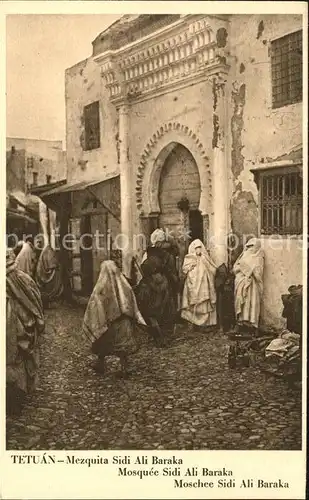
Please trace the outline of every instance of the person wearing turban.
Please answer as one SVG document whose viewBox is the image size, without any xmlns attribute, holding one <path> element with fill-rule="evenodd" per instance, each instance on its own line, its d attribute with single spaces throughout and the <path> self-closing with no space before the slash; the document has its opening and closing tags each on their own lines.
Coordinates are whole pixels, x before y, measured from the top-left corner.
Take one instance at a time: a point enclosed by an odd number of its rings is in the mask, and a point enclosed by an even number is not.
<svg viewBox="0 0 309 500">
<path fill-rule="evenodd" d="M 166 232 L 162 229 L 157 229 L 151 234 L 150 243 L 144 259 L 141 265 L 142 278 L 137 286 L 135 290 L 138 305 L 145 320 L 150 329 L 155 342 L 158 347 L 165 347 L 168 342 L 168 332 L 173 330 L 176 318 L 177 306 L 176 298 L 179 281 L 175 264 L 175 259 L 170 250 L 170 243 L 167 239 Z"/>
</svg>

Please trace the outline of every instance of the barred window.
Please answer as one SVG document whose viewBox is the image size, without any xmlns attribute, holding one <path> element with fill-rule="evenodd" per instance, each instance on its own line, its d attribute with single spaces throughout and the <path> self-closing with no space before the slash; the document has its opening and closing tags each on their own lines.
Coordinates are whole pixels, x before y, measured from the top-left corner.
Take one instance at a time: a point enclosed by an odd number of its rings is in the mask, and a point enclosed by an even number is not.
<svg viewBox="0 0 309 500">
<path fill-rule="evenodd" d="M 34 162 L 34 161 L 33 157 L 27 157 L 27 168 L 33 168 Z"/>
<path fill-rule="evenodd" d="M 100 126 L 99 105 L 98 101 L 90 104 L 84 107 L 84 115 L 85 137 L 84 150 L 91 150 L 100 148 Z"/>
<path fill-rule="evenodd" d="M 33 172 L 32 186 L 37 186 L 38 184 L 38 174 L 37 172 Z"/>
<path fill-rule="evenodd" d="M 301 234 L 303 230 L 302 211 L 302 179 L 299 172 L 291 169 L 283 169 L 286 171 L 280 171 L 275 173 L 263 172 L 260 176 L 261 212 L 261 234 L 279 234 L 283 235 L 292 234 Z"/>
<path fill-rule="evenodd" d="M 278 108 L 290 104 L 302 101 L 302 30 L 299 30 L 271 42 L 271 62 L 272 84 L 272 108 Z"/>
</svg>

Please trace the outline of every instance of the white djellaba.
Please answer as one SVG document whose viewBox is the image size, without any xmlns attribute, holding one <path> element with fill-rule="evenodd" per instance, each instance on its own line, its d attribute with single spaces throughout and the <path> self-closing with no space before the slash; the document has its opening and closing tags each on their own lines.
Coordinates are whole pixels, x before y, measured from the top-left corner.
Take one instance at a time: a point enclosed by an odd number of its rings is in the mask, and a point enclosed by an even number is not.
<svg viewBox="0 0 309 500">
<path fill-rule="evenodd" d="M 214 282 L 215 278 L 216 266 L 209 256 L 203 243 L 197 239 L 192 242 L 189 247 L 188 252 L 184 259 L 183 268 L 183 272 L 186 277 L 183 291 L 181 317 L 190 323 L 199 326 L 207 327 L 216 325 L 217 321 L 216 312 L 216 295 Z"/>
<path fill-rule="evenodd" d="M 258 329 L 260 313 L 261 301 L 263 290 L 264 253 L 259 239 L 251 238 L 246 244 L 242 253 L 235 263 L 233 269 L 235 276 L 235 312 L 237 323 L 249 323 Z"/>
</svg>

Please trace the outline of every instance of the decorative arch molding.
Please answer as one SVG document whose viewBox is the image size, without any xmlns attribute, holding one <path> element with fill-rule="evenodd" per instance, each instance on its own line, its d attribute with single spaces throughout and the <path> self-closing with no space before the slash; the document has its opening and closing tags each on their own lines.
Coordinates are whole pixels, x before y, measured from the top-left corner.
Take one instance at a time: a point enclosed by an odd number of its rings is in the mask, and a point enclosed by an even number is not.
<svg viewBox="0 0 309 500">
<path fill-rule="evenodd" d="M 168 122 L 160 127 L 152 136 L 148 142 L 141 156 L 140 163 L 137 170 L 137 176 L 135 193 L 136 195 L 136 203 L 141 215 L 147 216 L 153 213 L 160 212 L 159 199 L 159 184 L 161 172 L 166 159 L 173 149 L 179 144 L 187 148 L 192 155 L 197 165 L 200 177 L 201 192 L 199 209 L 203 215 L 211 212 L 212 196 L 212 171 L 209 158 L 205 148 L 200 140 L 192 129 L 178 122 Z"/>
</svg>

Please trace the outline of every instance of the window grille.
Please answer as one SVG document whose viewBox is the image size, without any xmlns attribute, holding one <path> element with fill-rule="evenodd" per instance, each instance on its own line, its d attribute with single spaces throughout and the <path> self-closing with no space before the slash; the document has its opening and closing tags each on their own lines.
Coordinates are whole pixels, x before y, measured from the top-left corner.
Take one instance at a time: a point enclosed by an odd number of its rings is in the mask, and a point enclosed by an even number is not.
<svg viewBox="0 0 309 500">
<path fill-rule="evenodd" d="M 33 157 L 27 157 L 27 168 L 33 168 L 34 162 L 34 161 Z"/>
<path fill-rule="evenodd" d="M 85 139 L 84 150 L 91 150 L 100 148 L 100 126 L 99 105 L 98 101 L 90 104 L 84 107 L 84 113 L 85 135 Z"/>
<path fill-rule="evenodd" d="M 261 173 L 260 180 L 261 204 L 261 233 L 266 235 L 275 234 L 287 235 L 288 234 L 301 234 L 303 230 L 302 211 L 302 179 L 299 172 L 290 172 L 286 173 Z"/>
<path fill-rule="evenodd" d="M 271 44 L 271 65 L 272 87 L 272 107 L 276 108 L 302 101 L 302 30 L 300 30 L 275 40 Z"/>
</svg>

